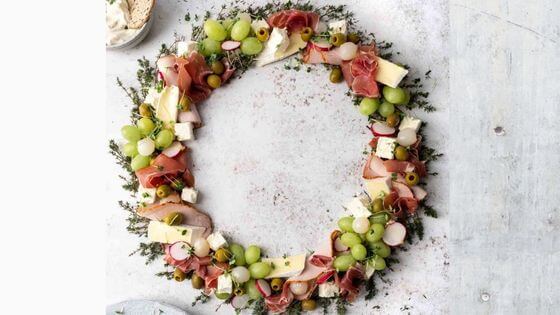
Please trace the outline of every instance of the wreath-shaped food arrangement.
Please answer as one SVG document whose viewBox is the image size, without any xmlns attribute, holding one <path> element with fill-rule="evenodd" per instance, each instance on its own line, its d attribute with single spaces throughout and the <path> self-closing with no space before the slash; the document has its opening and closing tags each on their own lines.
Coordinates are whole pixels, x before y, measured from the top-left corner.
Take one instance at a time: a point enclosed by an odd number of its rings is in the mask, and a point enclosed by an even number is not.
<svg viewBox="0 0 560 315">
<path fill-rule="evenodd" d="M 237 310 L 252 308 L 254 313 L 308 311 L 320 306 L 326 309 L 334 301 L 339 312 L 356 299 L 365 285 L 367 300 L 375 294 L 375 276 L 380 277 L 397 261 L 393 256 L 407 239 L 411 244 L 415 234 L 422 239 L 423 229 L 419 214 L 421 208 L 425 214 L 435 217 L 435 211 L 425 203 L 427 192 L 422 188 L 428 175 L 427 163 L 440 156 L 421 144 L 420 130 L 422 121 L 404 112 L 415 107 L 433 111 L 420 80 L 407 77 L 408 68 L 389 61 L 391 44 L 384 42 L 376 43 L 374 37 L 356 28 L 356 19 L 342 6 L 315 7 L 309 4 L 271 3 L 262 7 L 222 10 L 216 18 L 204 17 L 201 25 L 193 28 L 191 40 L 179 38 L 170 46 L 162 45 L 155 67 L 145 58 L 139 60 L 140 68 L 137 73 L 140 89 L 121 86 L 133 101 L 131 124 L 121 128 L 125 143 L 110 142 L 110 151 L 130 176 L 120 176 L 127 182 L 122 186 L 136 195 L 137 203 L 121 201 L 120 205 L 130 213 L 128 231 L 146 239 L 135 252 L 147 257 L 147 264 L 162 256 L 167 270 L 157 274 L 181 282 L 188 278 L 193 287 L 203 291 L 192 303 L 205 302 L 213 295 Z M 196 109 L 212 92 L 254 64 L 259 67 L 296 55 L 297 68 L 324 63 L 330 71 L 329 80 L 334 83 L 345 81 L 355 105 L 366 120 L 372 136 L 362 174 L 365 192 L 350 199 L 336 229 L 324 236 L 324 245 L 311 253 L 271 258 L 263 256 L 259 246 L 234 244 L 213 228 L 211 217 L 196 208 L 198 194 L 188 160 L 188 145 L 203 122 Z"/>
</svg>

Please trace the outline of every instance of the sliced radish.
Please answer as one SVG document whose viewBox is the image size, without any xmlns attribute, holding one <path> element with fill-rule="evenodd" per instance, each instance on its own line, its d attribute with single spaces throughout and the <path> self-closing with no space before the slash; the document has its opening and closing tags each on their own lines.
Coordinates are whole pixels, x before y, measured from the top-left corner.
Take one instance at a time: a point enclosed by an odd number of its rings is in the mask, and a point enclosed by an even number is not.
<svg viewBox="0 0 560 315">
<path fill-rule="evenodd" d="M 316 283 L 319 284 L 325 283 L 327 281 L 334 275 L 335 271 L 333 270 L 328 272 L 327 272 L 322 275 L 318 277 Z"/>
<path fill-rule="evenodd" d="M 372 126 L 371 131 L 372 129 L 373 134 L 377 136 L 387 136 L 394 135 L 396 131 L 396 129 L 388 126 L 387 124 L 380 122 L 375 122 Z"/>
<path fill-rule="evenodd" d="M 266 280 L 260 279 L 256 281 L 256 287 L 258 290 L 263 296 L 263 297 L 267 297 L 271 295 L 272 291 L 270 286 L 268 282 Z"/>
<path fill-rule="evenodd" d="M 313 45 L 312 49 L 313 48 L 319 51 L 329 51 L 332 46 L 332 45 L 329 41 L 323 40 L 319 40 L 321 41 L 313 42 L 309 42 Z"/>
<path fill-rule="evenodd" d="M 191 256 L 192 247 L 191 249 L 191 247 L 188 243 L 180 241 L 171 245 L 170 249 L 169 250 L 170 255 L 174 260 L 181 261 L 185 260 Z"/>
<path fill-rule="evenodd" d="M 390 246 L 397 246 L 401 245 L 404 241 L 406 236 L 406 229 L 404 225 L 398 222 L 396 222 L 389 224 L 385 229 L 384 236 L 383 234 L 383 239 L 384 243 Z"/>
<path fill-rule="evenodd" d="M 179 141 L 175 141 L 167 148 L 163 151 L 161 152 L 165 155 L 171 158 L 172 158 L 178 154 L 183 150 L 184 146 Z"/>
<path fill-rule="evenodd" d="M 341 240 L 340 238 L 337 238 L 334 243 L 334 247 L 337 252 L 342 252 L 348 250 L 348 246 L 344 245 Z"/>
<path fill-rule="evenodd" d="M 229 51 L 232 50 L 237 49 L 242 44 L 238 41 L 224 41 L 221 46 L 223 50 Z"/>
<path fill-rule="evenodd" d="M 245 294 L 244 295 L 236 296 L 231 300 L 231 302 L 232 306 L 236 309 L 242 309 L 247 306 L 247 302 L 248 303 L 250 298 L 249 295 Z"/>
</svg>

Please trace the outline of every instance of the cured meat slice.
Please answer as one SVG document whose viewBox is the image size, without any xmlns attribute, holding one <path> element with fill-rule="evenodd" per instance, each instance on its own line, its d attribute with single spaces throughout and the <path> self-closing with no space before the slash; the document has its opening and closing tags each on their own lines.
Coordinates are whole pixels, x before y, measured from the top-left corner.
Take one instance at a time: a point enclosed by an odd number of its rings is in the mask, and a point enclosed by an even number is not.
<svg viewBox="0 0 560 315">
<path fill-rule="evenodd" d="M 319 15 L 314 12 L 291 9 L 292 10 L 285 10 L 277 12 L 269 16 L 267 20 L 268 24 L 272 27 L 282 28 L 286 28 L 290 33 L 295 32 L 301 31 L 304 27 L 311 27 L 315 32 L 319 23 Z"/>
<path fill-rule="evenodd" d="M 146 207 L 139 207 L 137 210 L 138 215 L 154 220 L 161 220 L 170 213 L 177 212 L 181 213 L 183 216 L 182 224 L 206 228 L 202 236 L 206 237 L 212 233 L 212 219 L 206 214 L 191 206 L 178 203 L 166 203 L 164 204 L 159 204 Z"/>
<path fill-rule="evenodd" d="M 365 278 L 364 269 L 359 263 L 357 265 L 350 267 L 346 272 L 343 277 L 340 281 L 339 285 L 340 289 L 340 294 L 345 297 L 347 301 L 351 302 L 355 300 L 359 293 L 359 288 L 362 282 Z"/>
<path fill-rule="evenodd" d="M 161 154 L 156 157 L 151 165 L 136 171 L 135 173 L 141 185 L 145 188 L 155 188 L 163 183 L 168 182 L 174 177 L 186 170 L 186 161 L 182 160 L 186 158 L 185 153 L 181 153 L 172 159 L 163 154 Z"/>
</svg>

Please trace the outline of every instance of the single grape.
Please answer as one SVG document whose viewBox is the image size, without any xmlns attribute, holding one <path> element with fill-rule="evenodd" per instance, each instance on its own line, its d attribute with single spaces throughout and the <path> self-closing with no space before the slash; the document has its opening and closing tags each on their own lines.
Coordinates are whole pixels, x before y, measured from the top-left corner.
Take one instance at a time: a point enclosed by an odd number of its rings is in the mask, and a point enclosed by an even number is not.
<svg viewBox="0 0 560 315">
<path fill-rule="evenodd" d="M 386 118 L 387 117 L 393 113 L 394 113 L 395 109 L 394 104 L 384 101 L 379 107 L 379 114 L 384 117 Z"/>
<path fill-rule="evenodd" d="M 379 99 L 375 98 L 368 98 L 366 97 L 361 100 L 359 107 L 359 110 L 361 114 L 367 116 L 371 115 L 377 111 L 380 105 L 380 103 Z"/>
<path fill-rule="evenodd" d="M 231 29 L 231 38 L 236 41 L 241 41 L 246 38 L 249 34 L 251 30 L 251 23 L 245 20 L 241 19 L 236 22 Z"/>
<path fill-rule="evenodd" d="M 231 245 L 230 245 L 229 249 L 232 254 L 234 259 L 235 259 L 235 265 L 238 266 L 242 266 L 246 265 L 245 257 L 245 253 L 244 249 L 241 245 L 237 244 L 233 244 Z"/>
<path fill-rule="evenodd" d="M 254 263 L 249 266 L 249 270 L 252 278 L 255 279 L 260 279 L 264 278 L 269 275 L 272 269 L 270 265 L 270 264 L 262 262 L 257 262 L 255 263 Z"/>
<path fill-rule="evenodd" d="M 155 142 L 156 147 L 161 150 L 167 148 L 173 142 L 174 136 L 173 132 L 167 129 L 164 129 L 159 132 L 156 137 Z"/>
<path fill-rule="evenodd" d="M 351 253 L 353 258 L 359 261 L 360 261 L 366 258 L 367 252 L 366 248 L 364 245 L 360 244 L 357 244 L 351 247 Z"/>
<path fill-rule="evenodd" d="M 354 43 L 350 42 L 346 42 L 340 46 L 339 50 L 339 54 L 341 58 L 341 59 L 347 61 L 355 58 L 357 54 L 358 48 L 358 46 Z"/>
<path fill-rule="evenodd" d="M 338 225 L 342 231 L 347 232 L 354 232 L 352 226 L 354 219 L 355 218 L 351 217 L 347 216 L 349 217 L 344 217 L 339 219 L 338 224 Z"/>
<path fill-rule="evenodd" d="M 149 118 L 144 117 L 144 118 L 139 119 L 137 123 L 137 126 L 140 131 L 142 135 L 146 136 L 150 134 L 155 128 L 155 125 L 153 121 Z"/>
<path fill-rule="evenodd" d="M 250 265 L 256 262 L 260 259 L 261 251 L 259 247 L 254 245 L 250 245 L 245 251 L 245 255 L 244 253 L 246 263 Z"/>
<path fill-rule="evenodd" d="M 210 247 L 208 242 L 207 240 L 203 238 L 199 238 L 194 242 L 193 246 L 194 250 L 194 254 L 199 257 L 204 257 L 208 256 L 210 251 Z"/>
<path fill-rule="evenodd" d="M 250 278 L 250 274 L 249 270 L 245 267 L 241 266 L 237 266 L 231 270 L 231 274 L 233 279 L 238 283 L 243 283 L 247 282 Z"/>
<path fill-rule="evenodd" d="M 255 37 L 246 37 L 241 43 L 241 52 L 246 55 L 255 55 L 261 52 L 263 48 L 263 46 L 261 42 Z"/>
<path fill-rule="evenodd" d="M 155 149 L 155 145 L 154 141 L 150 138 L 145 138 L 137 142 L 137 147 L 138 153 L 144 156 L 151 156 Z"/>
<path fill-rule="evenodd" d="M 369 246 L 376 255 L 380 255 L 379 256 L 384 258 L 389 256 L 391 252 L 390 246 L 386 245 L 383 241 L 379 241 L 374 243 L 369 243 Z"/>
<path fill-rule="evenodd" d="M 397 136 L 397 141 L 400 145 L 405 146 L 409 146 L 413 144 L 417 141 L 417 137 L 416 133 L 413 129 L 409 128 L 405 128 L 405 129 L 399 131 L 399 132 Z"/>
<path fill-rule="evenodd" d="M 125 156 L 133 158 L 134 157 L 138 154 L 137 147 L 137 143 L 133 142 L 128 142 L 130 143 L 127 143 L 123 146 L 122 151 Z"/>
<path fill-rule="evenodd" d="M 262 297 L 261 293 L 260 293 L 256 287 L 256 282 L 254 279 L 250 279 L 249 281 L 245 283 L 245 290 L 251 299 L 256 300 Z"/>
<path fill-rule="evenodd" d="M 360 218 L 355 218 L 352 224 L 352 227 L 355 232 L 360 234 L 365 233 L 368 231 L 370 224 L 368 218 L 364 217 L 358 217 Z"/>
<path fill-rule="evenodd" d="M 227 33 L 226 30 L 223 25 L 219 22 L 215 20 L 211 19 L 207 19 L 204 23 L 204 31 L 208 37 L 209 38 L 215 41 L 223 41 L 227 37 Z"/>
<path fill-rule="evenodd" d="M 140 140 L 141 138 L 141 133 L 139 129 L 135 126 L 131 125 L 126 125 L 121 128 L 121 133 L 124 138 L 130 142 L 136 142 Z"/>
<path fill-rule="evenodd" d="M 351 232 L 347 232 L 341 235 L 341 242 L 345 245 L 349 247 L 351 247 L 357 244 L 360 244 L 362 241 L 359 235 L 355 233 Z"/>
<path fill-rule="evenodd" d="M 406 100 L 406 94 L 403 88 L 394 88 L 387 86 L 386 85 L 383 89 L 383 95 L 385 99 L 386 100 L 391 103 L 396 104 L 401 104 L 405 102 Z"/>
<path fill-rule="evenodd" d="M 335 258 L 335 259 L 333 263 L 334 268 L 338 271 L 346 271 L 357 262 L 355 260 L 352 255 L 347 254 L 345 255 L 341 255 Z"/>
<path fill-rule="evenodd" d="M 385 230 L 383 225 L 379 223 L 375 223 L 370 226 L 370 227 L 367 233 L 366 234 L 366 240 L 371 243 L 377 242 L 378 241 L 382 239 Z"/>
<path fill-rule="evenodd" d="M 308 285 L 307 282 L 292 282 L 289 287 L 291 292 L 296 295 L 302 295 L 306 293 L 308 289 Z"/>
<path fill-rule="evenodd" d="M 133 171 L 136 171 L 145 167 L 149 166 L 151 159 L 149 156 L 138 155 L 134 157 L 131 162 L 131 167 Z"/>
<path fill-rule="evenodd" d="M 377 256 L 373 259 L 375 260 L 374 267 L 374 269 L 378 271 L 384 270 L 386 267 L 386 263 L 384 259 L 381 257 Z"/>
<path fill-rule="evenodd" d="M 205 38 L 207 39 L 202 40 L 200 53 L 204 56 L 208 57 L 212 55 L 213 54 L 219 54 L 223 51 L 222 50 L 220 42 L 213 40 L 209 38 Z"/>
</svg>

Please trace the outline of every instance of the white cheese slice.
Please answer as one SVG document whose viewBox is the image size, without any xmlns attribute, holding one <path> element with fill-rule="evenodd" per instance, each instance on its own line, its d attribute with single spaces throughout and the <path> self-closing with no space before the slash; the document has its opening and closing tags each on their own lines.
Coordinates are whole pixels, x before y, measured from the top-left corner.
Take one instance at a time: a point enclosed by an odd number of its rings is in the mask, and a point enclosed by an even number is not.
<svg viewBox="0 0 560 315">
<path fill-rule="evenodd" d="M 265 47 L 257 59 L 256 65 L 260 67 L 283 59 L 288 57 L 298 52 L 302 49 L 306 47 L 307 43 L 301 39 L 301 35 L 298 33 L 292 33 L 289 37 L 289 44 L 284 51 L 280 53 L 274 48 L 274 44 L 270 44 L 270 39 L 265 45 Z"/>
<path fill-rule="evenodd" d="M 221 233 L 217 232 L 214 232 L 207 237 L 207 240 L 212 250 L 216 251 L 220 248 L 228 246 L 228 244 L 226 240 Z"/>
<path fill-rule="evenodd" d="M 326 282 L 319 285 L 318 286 L 318 295 L 319 297 L 328 298 L 334 297 L 338 295 L 339 293 L 339 289 L 335 282 Z"/>
<path fill-rule="evenodd" d="M 192 122 L 186 122 L 182 123 L 178 123 L 174 124 L 174 131 L 175 135 L 179 141 L 187 141 L 194 140 L 194 126 Z"/>
<path fill-rule="evenodd" d="M 188 56 L 190 53 L 197 50 L 198 43 L 195 41 L 180 41 L 178 42 L 177 43 L 177 56 L 184 57 Z"/>
<path fill-rule="evenodd" d="M 396 138 L 388 137 L 379 137 L 378 140 L 376 148 L 375 155 L 381 158 L 389 159 L 393 159 L 394 157 L 394 151 L 397 145 Z"/>
<path fill-rule="evenodd" d="M 299 255 L 286 257 L 274 258 L 263 258 L 261 262 L 270 263 L 272 267 L 272 271 L 265 279 L 275 278 L 279 278 L 290 277 L 298 275 L 305 268 L 306 258 L 306 254 L 301 254 Z"/>
<path fill-rule="evenodd" d="M 232 278 L 230 274 L 223 274 L 218 277 L 216 293 L 219 294 L 228 293 L 226 294 L 231 294 L 233 290 L 233 283 Z"/>
<path fill-rule="evenodd" d="M 370 198 L 373 200 L 379 197 L 389 194 L 392 186 L 392 181 L 390 176 L 385 177 L 380 177 L 373 179 L 364 180 L 366 190 Z"/>
<path fill-rule="evenodd" d="M 401 121 L 400 125 L 399 126 L 399 130 L 407 129 L 408 128 L 412 129 L 416 132 L 418 132 L 421 126 L 422 122 L 421 120 L 410 116 L 405 116 Z"/>
<path fill-rule="evenodd" d="M 270 27 L 268 23 L 263 19 L 259 19 L 261 20 L 256 20 L 251 23 L 251 26 L 255 34 L 256 33 L 262 28 L 269 29 L 270 29 Z"/>
<path fill-rule="evenodd" d="M 156 188 L 145 188 L 141 185 L 139 185 L 138 192 L 139 202 L 143 205 L 152 204 L 155 202 L 156 198 Z"/>
<path fill-rule="evenodd" d="M 198 192 L 196 189 L 188 187 L 184 187 L 181 194 L 181 199 L 187 202 L 194 204 L 197 202 Z"/>
<path fill-rule="evenodd" d="M 161 94 L 153 87 L 149 88 L 148 92 L 145 98 L 144 103 L 151 105 L 153 108 L 157 108 L 158 102 L 160 98 Z"/>
<path fill-rule="evenodd" d="M 346 209 L 350 211 L 354 217 L 358 218 L 359 217 L 366 217 L 366 218 L 372 215 L 372 214 L 368 208 L 370 201 L 368 196 L 362 194 L 362 195 L 359 196 L 354 198 L 347 204 Z"/>
<path fill-rule="evenodd" d="M 329 33 L 332 34 L 340 33 L 345 34 L 347 33 L 347 24 L 346 20 L 337 20 L 339 21 L 334 21 L 329 23 L 328 25 Z"/>
<path fill-rule="evenodd" d="M 402 80 L 408 73 L 408 70 L 402 67 L 384 59 L 378 57 L 378 68 L 376 77 L 376 81 L 382 83 L 391 87 L 396 88 Z"/>
<path fill-rule="evenodd" d="M 178 113 L 178 106 L 180 92 L 178 87 L 170 85 L 167 85 L 162 91 L 158 104 L 156 108 L 156 117 L 160 119 L 164 124 L 166 128 L 170 127 L 176 122 Z"/>
<path fill-rule="evenodd" d="M 170 244 L 174 243 L 178 241 L 183 241 L 191 244 L 197 239 L 201 238 L 206 228 L 201 227 L 184 225 L 170 226 L 160 221 L 152 220 L 148 226 L 148 237 L 150 241 L 162 243 Z"/>
</svg>

